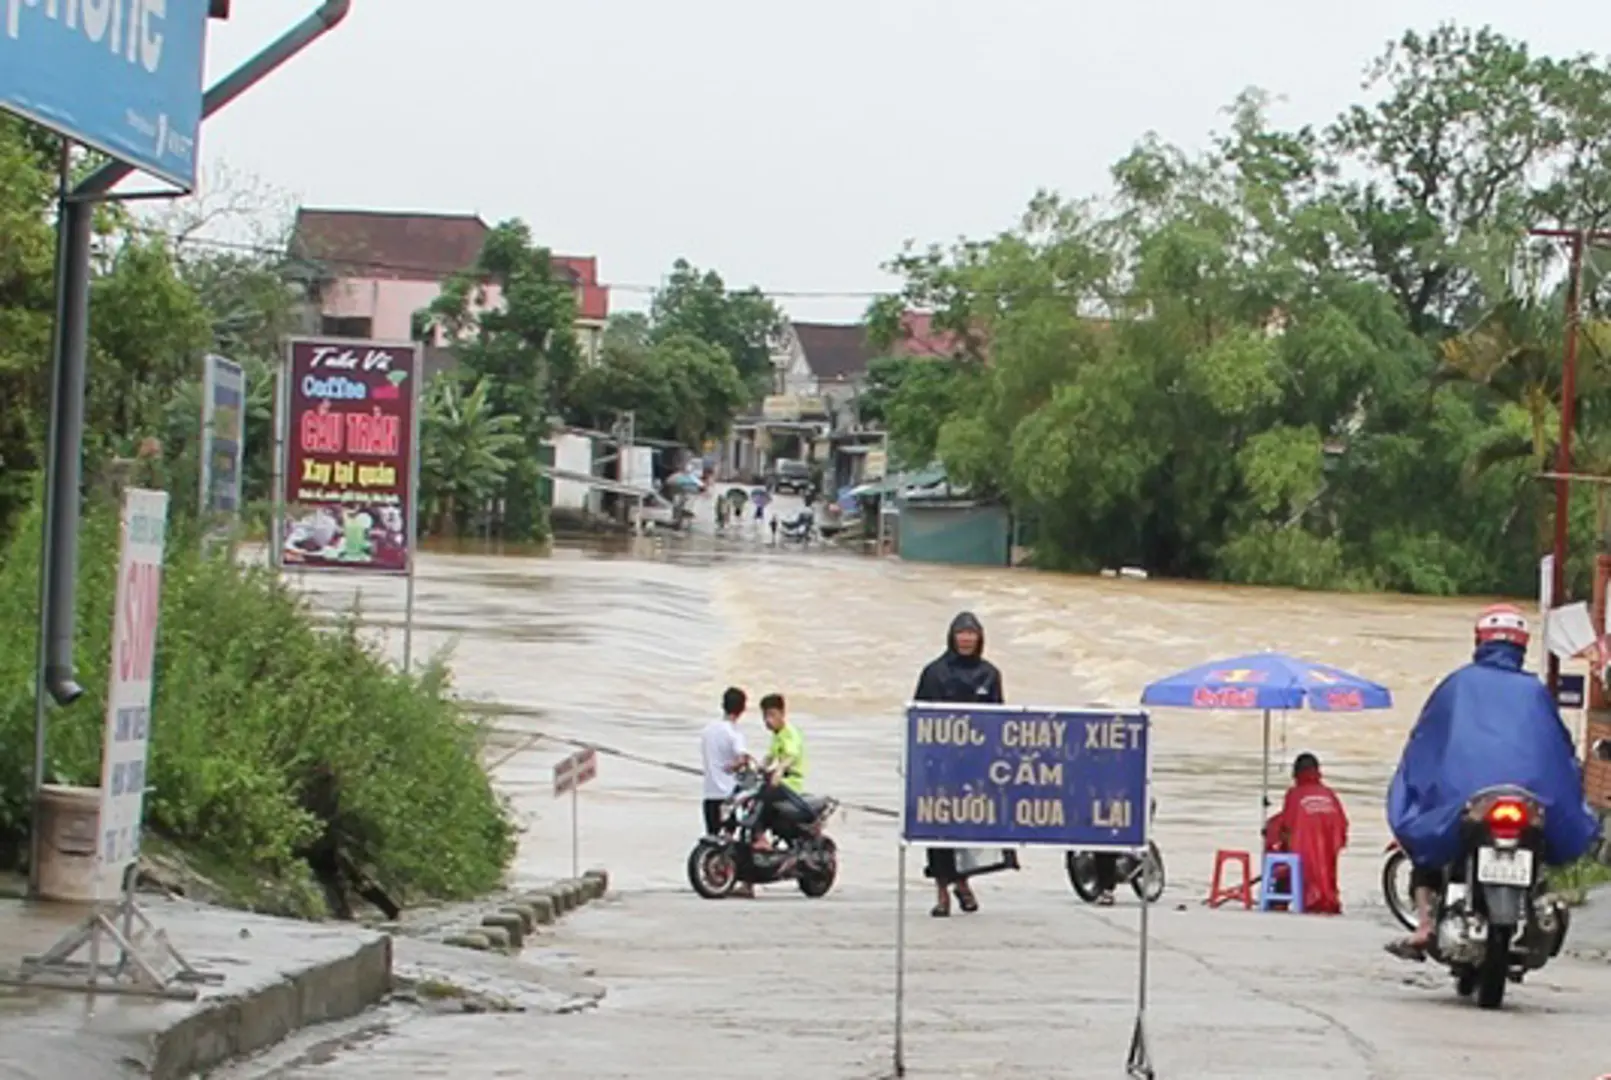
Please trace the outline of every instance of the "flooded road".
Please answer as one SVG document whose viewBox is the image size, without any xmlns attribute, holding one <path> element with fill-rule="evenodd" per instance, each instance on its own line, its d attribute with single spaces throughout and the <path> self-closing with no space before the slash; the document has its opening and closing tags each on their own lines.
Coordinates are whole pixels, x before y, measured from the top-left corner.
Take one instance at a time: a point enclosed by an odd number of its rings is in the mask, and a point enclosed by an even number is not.
<svg viewBox="0 0 1611 1080">
<path fill-rule="evenodd" d="M 1292 755 L 1314 751 L 1354 820 L 1342 874 L 1346 918 L 1281 922 L 1283 942 L 1272 942 L 1273 918 L 1200 910 L 1216 847 L 1254 847 L 1260 822 L 1260 719 L 1255 713 L 1155 713 L 1156 836 L 1169 866 L 1169 890 L 1159 913 L 1154 1052 L 1164 1076 L 1310 1076 L 1280 1064 L 1275 1030 L 1293 1030 L 1297 1046 L 1336 1048 L 1345 1066 L 1311 1075 L 1381 1077 L 1440 1074 L 1473 1049 L 1452 1034 L 1427 1040 L 1426 1023 L 1446 1023 L 1462 1040 L 1490 1023 L 1459 1004 L 1432 970 L 1409 971 L 1379 953 L 1389 930 L 1377 890 L 1385 828 L 1381 797 L 1408 725 L 1435 681 L 1467 658 L 1476 602 L 1349 596 L 928 566 L 766 545 L 765 533 L 718 540 L 706 530 L 690 539 L 620 541 L 626 551 L 561 549 L 551 557 L 424 556 L 419 567 L 414 656 L 449 648 L 459 688 L 493 716 L 497 780 L 528 828 L 514 873 L 521 885 L 571 874 L 569 803 L 550 797 L 550 769 L 570 748 L 530 734 L 592 741 L 658 760 L 697 765 L 698 735 L 728 684 L 784 693 L 809 742 L 812 790 L 893 809 L 899 801 L 900 710 L 957 610 L 974 610 L 986 626 L 986 653 L 1002 668 L 1009 702 L 1067 706 L 1134 703 L 1148 680 L 1214 658 L 1272 647 L 1347 668 L 1392 688 L 1396 709 L 1362 714 L 1294 713 L 1275 729 L 1273 780 L 1278 798 Z M 684 859 L 700 828 L 697 778 L 605 756 L 582 800 L 582 866 L 607 866 L 618 899 L 572 917 L 540 949 L 598 974 L 611 996 L 589 1017 L 426 1019 L 320 1065 L 273 1073 L 288 1080 L 398 1076 L 514 1076 L 540 1063 L 543 1076 L 730 1076 L 783 1056 L 801 1077 L 864 1077 L 886 1073 L 894 923 L 895 823 L 851 809 L 837 823 L 842 883 L 827 900 L 812 902 L 781 886 L 756 903 L 702 904 L 686 889 Z M 926 1044 L 910 1075 L 1031 1076 L 1090 1039 L 1105 1061 L 1084 1075 L 1119 1075 L 1133 1017 L 1134 909 L 1099 912 L 1074 901 L 1056 855 L 1030 853 L 1024 872 L 982 879 L 980 915 L 940 922 L 921 917 L 930 899 L 913 861 L 913 1038 Z M 1483 1035 L 1490 1064 L 1529 1008 L 1558 1018 L 1563 1041 L 1601 1008 L 1586 995 L 1611 992 L 1611 970 L 1561 962 L 1515 992 L 1516 1010 Z M 361 584 L 364 616 L 400 651 L 402 584 L 372 579 Z M 1328 972 L 1347 1013 L 1282 1003 L 1293 979 Z M 1239 1048 L 1192 1068 L 1203 1030 L 1240 1026 Z M 323 607 L 351 603 L 351 584 L 311 576 L 305 583 Z M 743 723 L 753 749 L 765 735 L 753 710 Z"/>
</svg>

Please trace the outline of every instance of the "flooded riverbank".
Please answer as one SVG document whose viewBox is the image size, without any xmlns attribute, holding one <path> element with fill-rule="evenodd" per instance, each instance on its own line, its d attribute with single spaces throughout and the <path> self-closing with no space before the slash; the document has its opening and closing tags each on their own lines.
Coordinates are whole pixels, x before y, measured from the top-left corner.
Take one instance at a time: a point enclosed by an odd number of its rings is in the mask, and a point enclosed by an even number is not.
<svg viewBox="0 0 1611 1080">
<path fill-rule="evenodd" d="M 1387 840 L 1381 797 L 1408 726 L 1434 682 L 1469 655 L 1469 626 L 1478 601 L 1327 594 L 923 565 L 767 545 L 764 530 L 729 537 L 611 538 L 534 557 L 429 554 L 420 558 L 414 656 L 449 648 L 459 689 L 493 716 L 502 758 L 535 732 L 605 744 L 659 760 L 697 764 L 697 733 L 728 684 L 784 693 L 811 743 L 812 787 L 867 804 L 898 805 L 899 715 L 923 663 L 939 651 L 950 616 L 970 608 L 985 622 L 988 654 L 1003 669 L 1009 700 L 1039 705 L 1132 704 L 1151 678 L 1219 656 L 1274 647 L 1348 668 L 1393 688 L 1395 709 L 1365 714 L 1293 713 L 1274 725 L 1272 784 L 1279 795 L 1292 755 L 1313 750 L 1348 805 L 1355 830 L 1342 872 L 1346 902 L 1375 905 L 1380 848 Z M 1260 819 L 1260 717 L 1255 713 L 1156 712 L 1157 833 L 1180 889 L 1205 885 L 1215 847 L 1251 847 Z M 624 884 L 669 887 L 682 880 L 681 855 L 697 823 L 697 780 L 668 771 L 609 759 L 584 804 L 584 847 Z M 568 748 L 541 740 L 499 764 L 497 778 L 529 829 L 516 872 L 530 881 L 570 870 L 566 806 L 547 797 L 548 769 Z M 402 583 L 372 579 L 360 582 L 364 618 L 400 647 Z M 304 585 L 325 606 L 350 604 L 353 582 L 309 577 Z M 886 859 L 894 825 L 867 816 L 853 824 Z M 751 741 L 764 734 L 751 718 Z"/>
</svg>

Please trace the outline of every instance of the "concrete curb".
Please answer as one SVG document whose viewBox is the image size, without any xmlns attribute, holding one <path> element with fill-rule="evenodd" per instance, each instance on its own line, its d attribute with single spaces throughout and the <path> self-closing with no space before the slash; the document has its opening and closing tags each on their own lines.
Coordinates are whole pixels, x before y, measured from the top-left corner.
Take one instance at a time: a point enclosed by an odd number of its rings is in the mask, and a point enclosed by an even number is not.
<svg viewBox="0 0 1611 1080">
<path fill-rule="evenodd" d="M 549 885 L 498 900 L 491 907 L 478 907 L 468 911 L 450 927 L 434 936 L 440 943 L 468 949 L 516 952 L 539 937 L 544 927 L 551 926 L 565 915 L 608 894 L 609 871 L 599 868 L 589 870 L 579 878 L 564 879 Z"/>
<path fill-rule="evenodd" d="M 354 944 L 353 950 L 343 957 L 307 967 L 275 983 L 239 994 L 203 999 L 191 1014 L 153 1036 L 148 1075 L 154 1080 L 178 1080 L 274 1045 L 299 1028 L 353 1017 L 383 999 L 392 988 L 392 938 L 386 936 Z"/>
</svg>

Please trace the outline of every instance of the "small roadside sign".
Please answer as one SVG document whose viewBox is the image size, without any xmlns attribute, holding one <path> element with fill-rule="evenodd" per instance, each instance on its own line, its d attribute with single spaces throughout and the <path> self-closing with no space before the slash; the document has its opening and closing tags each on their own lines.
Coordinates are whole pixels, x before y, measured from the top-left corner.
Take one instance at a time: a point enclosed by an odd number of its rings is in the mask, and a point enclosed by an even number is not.
<svg viewBox="0 0 1611 1080">
<path fill-rule="evenodd" d="M 556 798 L 576 789 L 597 777 L 596 751 L 591 748 L 585 748 L 568 756 L 555 765 L 553 771 L 553 791 Z"/>
<path fill-rule="evenodd" d="M 557 798 L 567 793 L 571 795 L 573 877 L 580 877 L 579 838 L 579 789 L 597 777 L 597 764 L 596 751 L 589 746 L 569 755 L 553 766 L 553 794 Z"/>
</svg>

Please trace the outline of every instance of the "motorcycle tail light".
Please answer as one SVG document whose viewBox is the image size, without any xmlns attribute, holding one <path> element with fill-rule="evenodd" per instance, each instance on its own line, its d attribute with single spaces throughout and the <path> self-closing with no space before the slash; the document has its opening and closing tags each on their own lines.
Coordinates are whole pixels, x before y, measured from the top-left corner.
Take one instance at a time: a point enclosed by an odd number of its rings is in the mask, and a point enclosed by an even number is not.
<svg viewBox="0 0 1611 1080">
<path fill-rule="evenodd" d="M 1527 806 L 1519 800 L 1502 799 L 1495 802 L 1489 809 L 1486 816 L 1489 829 L 1495 839 L 1506 840 L 1517 840 L 1529 824 L 1530 815 Z"/>
</svg>

